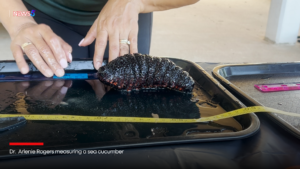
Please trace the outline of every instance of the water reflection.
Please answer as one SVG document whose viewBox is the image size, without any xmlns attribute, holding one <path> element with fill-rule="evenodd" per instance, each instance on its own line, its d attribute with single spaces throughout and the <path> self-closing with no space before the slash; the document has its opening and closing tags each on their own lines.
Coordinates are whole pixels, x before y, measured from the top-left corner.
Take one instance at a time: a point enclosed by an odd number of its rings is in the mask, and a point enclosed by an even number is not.
<svg viewBox="0 0 300 169">
<path fill-rule="evenodd" d="M 165 118 L 200 118 L 199 110 L 195 103 L 191 101 L 192 95 L 169 90 L 143 90 L 138 92 L 126 93 L 121 93 L 115 90 L 110 90 L 110 87 L 104 85 L 98 80 L 91 80 L 89 81 L 50 81 L 34 82 L 21 83 L 22 86 L 27 86 L 19 90 L 8 89 L 12 94 L 12 96 L 5 106 L 1 106 L 2 113 L 12 114 L 10 113 L 37 114 L 62 114 L 85 115 L 112 116 L 123 116 Z M 21 84 L 10 83 L 0 83 L 0 85 L 11 86 Z M 3 92 L 9 91 L 4 86 L 0 86 Z"/>
<path fill-rule="evenodd" d="M 103 84 L 98 80 L 92 80 L 86 81 L 82 80 L 68 81 L 57 80 L 57 81 L 8 82 L 0 83 L 0 110 L 2 114 L 16 114 L 20 113 L 27 114 L 55 114 L 78 115 L 111 116 L 145 117 L 162 118 L 198 118 L 209 113 L 201 110 L 209 110 L 205 107 L 201 109 L 196 105 L 199 100 L 203 100 L 203 96 L 199 94 L 195 100 L 193 95 L 167 90 L 143 90 L 139 92 L 123 93 L 110 89 L 110 87 Z M 29 121 L 25 126 L 11 134 L 0 135 L 0 149 L 8 148 L 7 141 L 25 142 L 36 141 L 44 141 L 48 145 L 54 146 L 66 144 L 91 143 L 96 142 L 147 139 L 154 139 L 172 136 L 183 136 L 208 133 L 225 132 L 232 132 L 240 130 L 233 127 L 212 123 L 190 124 L 167 124 L 145 123 L 113 123 L 79 122 L 45 121 Z"/>
<path fill-rule="evenodd" d="M 53 108 L 60 104 L 61 102 L 64 98 L 66 94 L 68 89 L 72 86 L 72 81 L 63 81 L 57 80 L 59 81 L 51 81 L 29 82 L 8 82 L 0 83 L 0 100 L 2 100 L 0 103 L 0 111 L 5 109 L 5 108 L 13 103 L 15 103 L 15 107 L 18 108 L 25 106 L 24 103 L 22 103 L 25 98 L 26 97 L 31 99 L 32 100 L 37 100 L 45 102 L 45 105 L 50 108 Z M 29 113 L 26 111 L 22 111 L 19 113 Z"/>
</svg>

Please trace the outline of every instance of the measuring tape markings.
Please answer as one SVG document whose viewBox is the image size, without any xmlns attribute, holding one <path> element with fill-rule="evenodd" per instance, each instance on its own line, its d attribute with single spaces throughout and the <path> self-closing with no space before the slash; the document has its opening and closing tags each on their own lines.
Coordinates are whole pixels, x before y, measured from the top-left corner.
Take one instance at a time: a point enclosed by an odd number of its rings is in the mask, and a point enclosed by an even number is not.
<svg viewBox="0 0 300 169">
<path fill-rule="evenodd" d="M 31 115 L 17 114 L 0 114 L 0 118 L 11 117 L 16 117 L 23 116 L 25 119 L 30 120 L 38 120 L 61 121 L 78 121 L 101 122 L 123 122 L 146 123 L 195 123 L 212 121 L 219 120 L 240 115 L 252 113 L 264 112 L 273 113 L 277 113 L 291 116 L 300 117 L 300 114 L 292 113 L 279 110 L 267 107 L 259 106 L 254 106 L 252 107 L 248 107 L 235 110 L 217 115 L 208 117 L 204 117 L 197 119 L 186 119 L 164 118 L 157 118 L 135 117 L 127 117 L 105 116 L 90 116 L 68 115 L 37 115 L 29 114 Z"/>
</svg>

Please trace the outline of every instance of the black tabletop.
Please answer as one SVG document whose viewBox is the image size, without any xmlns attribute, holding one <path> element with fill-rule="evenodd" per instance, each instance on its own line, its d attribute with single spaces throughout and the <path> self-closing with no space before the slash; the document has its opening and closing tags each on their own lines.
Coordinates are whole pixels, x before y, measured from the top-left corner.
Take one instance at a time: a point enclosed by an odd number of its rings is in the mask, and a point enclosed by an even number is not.
<svg viewBox="0 0 300 169">
<path fill-rule="evenodd" d="M 263 115 L 259 113 L 257 115 L 261 123 L 260 129 L 256 134 L 244 139 L 228 141 L 205 142 L 186 144 L 177 144 L 161 146 L 130 148 L 124 149 L 124 153 L 121 155 L 61 155 L 16 159 L 1 161 L 1 168 L 28 167 L 36 167 L 51 168 L 56 167 L 97 168 L 107 167 L 114 168 L 119 168 L 123 167 L 128 168 L 177 168 L 228 168 L 232 169 L 237 168 L 270 168 L 274 169 L 293 168 L 300 165 L 300 147 L 299 140 L 278 126 Z M 197 63 L 209 72 L 219 64 L 215 63 Z"/>
</svg>

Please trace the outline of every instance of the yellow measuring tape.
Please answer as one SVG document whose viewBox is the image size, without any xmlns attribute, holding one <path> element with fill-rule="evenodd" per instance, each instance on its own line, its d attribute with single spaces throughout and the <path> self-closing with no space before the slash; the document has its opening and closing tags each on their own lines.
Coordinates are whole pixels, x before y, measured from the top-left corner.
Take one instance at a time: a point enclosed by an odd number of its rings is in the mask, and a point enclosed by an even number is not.
<svg viewBox="0 0 300 169">
<path fill-rule="evenodd" d="M 265 112 L 269 112 L 282 114 L 291 116 L 295 116 L 300 117 L 300 114 L 286 112 L 279 110 L 267 107 L 258 106 L 255 106 L 251 107 L 243 108 L 224 113 L 217 115 L 208 117 L 204 117 L 197 119 L 186 119 L 164 118 L 155 118 L 133 117 L 126 117 L 104 116 L 89 116 L 67 115 L 36 115 L 28 114 L 30 115 L 18 114 L 0 114 L 0 118 L 11 117 L 16 117 L 23 116 L 26 120 L 31 120 L 64 121 L 77 121 L 100 122 L 122 122 L 145 123 L 195 123 L 213 121 L 227 118 L 236 116 L 250 113 Z"/>
</svg>

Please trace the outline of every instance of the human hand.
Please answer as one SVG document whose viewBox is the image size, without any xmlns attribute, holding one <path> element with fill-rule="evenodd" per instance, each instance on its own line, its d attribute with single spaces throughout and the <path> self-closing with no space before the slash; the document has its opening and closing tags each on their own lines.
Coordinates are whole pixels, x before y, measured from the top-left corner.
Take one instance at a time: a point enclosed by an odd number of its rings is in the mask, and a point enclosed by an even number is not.
<svg viewBox="0 0 300 169">
<path fill-rule="evenodd" d="M 33 86 L 29 86 L 25 92 L 25 95 L 30 97 L 30 100 L 36 100 L 44 102 L 49 108 L 53 108 L 60 104 L 61 102 L 64 98 L 66 94 L 68 89 L 72 86 L 72 81 L 56 80 L 58 81 L 42 81 L 37 84 Z"/>
<path fill-rule="evenodd" d="M 137 53 L 138 51 L 137 47 L 138 25 L 138 16 L 142 8 L 142 2 L 139 0 L 109 0 L 104 7 L 100 13 L 98 17 L 90 29 L 86 36 L 79 44 L 79 46 L 86 46 L 92 43 L 96 39 L 94 59 L 93 58 L 95 68 L 98 69 L 102 66 L 103 58 L 108 39 L 109 41 L 109 61 L 111 61 L 119 56 L 129 53 L 129 48 L 128 44 L 120 43 L 120 40 L 130 40 L 130 53 Z"/>
<path fill-rule="evenodd" d="M 72 61 L 72 57 L 71 53 L 73 48 L 62 39 L 53 32 L 49 26 L 42 24 L 29 23 L 21 26 L 18 31 L 12 37 L 11 50 L 18 66 L 22 74 L 25 74 L 29 72 L 29 68 L 24 58 L 22 48 L 22 44 L 23 46 L 24 52 L 33 63 L 40 72 L 47 77 L 51 77 L 54 74 L 60 77 L 64 75 L 64 68 L 68 67 L 67 61 L 70 62 Z M 30 41 L 29 45 L 25 46 L 23 44 Z"/>
</svg>

